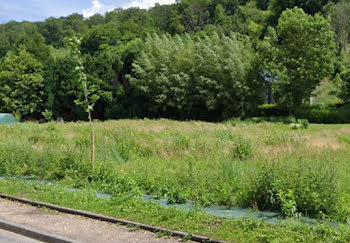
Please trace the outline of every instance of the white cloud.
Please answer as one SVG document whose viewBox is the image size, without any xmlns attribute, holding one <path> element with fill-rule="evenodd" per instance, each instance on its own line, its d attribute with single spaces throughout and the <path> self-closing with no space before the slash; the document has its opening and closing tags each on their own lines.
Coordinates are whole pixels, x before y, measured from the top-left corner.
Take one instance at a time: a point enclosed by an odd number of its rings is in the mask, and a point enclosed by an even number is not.
<svg viewBox="0 0 350 243">
<path fill-rule="evenodd" d="M 130 3 L 123 4 L 122 6 L 118 5 L 109 5 L 102 3 L 98 0 L 92 0 L 92 5 L 90 8 L 82 10 L 82 13 L 85 18 L 89 18 L 95 14 L 100 13 L 102 14 L 108 11 L 112 11 L 116 8 L 121 7 L 125 8 L 136 7 L 147 9 L 152 7 L 157 3 L 162 4 L 160 5 L 166 4 L 170 4 L 175 3 L 175 0 L 129 0 Z"/>
<path fill-rule="evenodd" d="M 125 8 L 133 7 L 137 7 L 147 9 L 152 7 L 157 3 L 162 4 L 160 5 L 166 4 L 170 4 L 175 3 L 175 0 L 133 0 L 131 3 L 126 5 Z"/>
<path fill-rule="evenodd" d="M 84 18 L 88 18 L 98 13 L 102 13 L 102 14 L 108 11 L 110 11 L 116 8 L 116 6 L 110 5 L 106 5 L 102 3 L 99 2 L 99 0 L 93 0 L 92 3 L 92 7 L 91 7 L 88 9 L 84 9 L 83 8 L 82 13 L 84 17 Z"/>
</svg>

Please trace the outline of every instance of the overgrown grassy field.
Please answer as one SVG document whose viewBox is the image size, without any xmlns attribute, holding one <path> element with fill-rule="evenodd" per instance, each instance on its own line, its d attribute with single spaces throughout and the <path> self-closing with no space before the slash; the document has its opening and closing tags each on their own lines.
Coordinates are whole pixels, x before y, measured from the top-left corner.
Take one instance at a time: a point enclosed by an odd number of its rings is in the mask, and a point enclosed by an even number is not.
<svg viewBox="0 0 350 243">
<path fill-rule="evenodd" d="M 96 165 L 93 170 L 90 163 L 90 146 L 89 125 L 85 123 L 56 123 L 40 124 L 28 123 L 11 126 L 0 126 L 0 175 L 24 175 L 63 181 L 76 187 L 113 193 L 114 197 L 113 206 L 102 206 L 92 200 L 75 201 L 76 206 L 67 198 L 78 197 L 63 191 L 58 198 L 50 189 L 31 191 L 28 186 L 15 186 L 15 182 L 1 182 L 0 191 L 58 203 L 60 197 L 65 198 L 60 204 L 81 208 L 177 229 L 187 230 L 230 241 L 270 241 L 276 239 L 284 241 L 304 240 L 308 242 L 331 241 L 350 241 L 350 231 L 333 229 L 327 226 L 309 228 L 292 226 L 269 226 L 264 223 L 254 221 L 254 226 L 244 220 L 218 220 L 194 211 L 194 216 L 142 202 L 137 197 L 146 194 L 169 198 L 172 203 L 193 200 L 202 205 L 225 205 L 229 208 L 237 206 L 280 212 L 285 217 L 307 216 L 346 224 L 350 216 L 350 166 L 350 125 L 323 125 L 311 124 L 308 129 L 293 129 L 288 125 L 280 123 L 254 123 L 233 121 L 224 123 L 184 122 L 165 120 L 119 120 L 121 121 L 94 122 L 96 137 Z M 125 204 L 129 205 L 126 212 L 115 208 Z"/>
</svg>

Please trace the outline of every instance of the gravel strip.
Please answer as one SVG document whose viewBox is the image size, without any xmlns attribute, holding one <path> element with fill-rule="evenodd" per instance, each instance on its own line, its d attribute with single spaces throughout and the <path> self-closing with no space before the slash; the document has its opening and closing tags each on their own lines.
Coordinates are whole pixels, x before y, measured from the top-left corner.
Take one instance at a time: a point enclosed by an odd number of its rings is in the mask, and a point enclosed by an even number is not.
<svg viewBox="0 0 350 243">
<path fill-rule="evenodd" d="M 141 230 L 132 231 L 127 227 L 85 218 L 78 216 L 60 213 L 57 212 L 26 205 L 19 203 L 0 199 L 0 219 L 6 220 L 10 222 L 26 226 L 45 232 L 55 234 L 66 237 L 79 242 L 98 242 L 100 243 L 107 242 L 163 242 L 168 243 L 179 242 L 179 239 L 169 238 L 159 238 L 153 233 L 147 231 Z"/>
</svg>

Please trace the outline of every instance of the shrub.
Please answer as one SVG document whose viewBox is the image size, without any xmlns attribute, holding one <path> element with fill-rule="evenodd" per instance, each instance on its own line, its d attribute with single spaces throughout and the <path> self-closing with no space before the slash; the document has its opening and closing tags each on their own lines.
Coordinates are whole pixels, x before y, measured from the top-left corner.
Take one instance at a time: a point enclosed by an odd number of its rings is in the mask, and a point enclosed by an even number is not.
<svg viewBox="0 0 350 243">
<path fill-rule="evenodd" d="M 253 202 L 260 210 L 279 211 L 288 216 L 294 216 L 300 214 L 313 217 L 322 217 L 325 215 L 334 215 L 340 207 L 340 193 L 336 173 L 332 166 L 318 161 L 314 162 L 300 159 L 296 161 L 289 161 L 269 163 L 265 164 L 257 171 L 257 175 L 255 185 L 250 194 L 246 204 Z"/>
<path fill-rule="evenodd" d="M 298 124 L 301 124 L 303 128 L 307 129 L 309 125 L 309 121 L 306 119 L 299 119 L 297 120 Z"/>
<path fill-rule="evenodd" d="M 296 123 L 291 123 L 291 128 L 294 129 L 300 129 L 302 128 L 307 129 L 309 125 L 309 121 L 306 119 L 298 119 Z"/>
<path fill-rule="evenodd" d="M 297 130 L 295 129 L 299 129 L 303 127 L 302 124 L 296 123 L 291 123 L 290 126 L 291 124 L 291 128 Z"/>
<path fill-rule="evenodd" d="M 278 117 L 289 116 L 289 114 L 288 109 L 284 106 L 277 104 L 263 104 L 258 107 L 258 116 L 267 117 Z"/>
<path fill-rule="evenodd" d="M 349 123 L 350 121 L 350 111 L 349 106 L 334 106 L 328 105 L 330 106 L 313 106 L 305 107 L 302 109 L 298 111 L 298 117 L 302 117 L 309 120 L 310 122 L 315 123 L 333 124 L 342 123 Z"/>
<path fill-rule="evenodd" d="M 53 119 L 53 112 L 49 110 L 46 109 L 43 113 L 42 111 L 42 114 L 44 117 L 46 121 L 51 122 Z"/>
<path fill-rule="evenodd" d="M 350 123 L 350 109 L 349 105 L 335 104 L 337 105 L 331 105 L 324 106 L 320 105 L 304 105 L 294 112 L 294 116 L 303 119 L 299 119 L 302 121 L 307 119 L 311 123 L 337 124 L 342 123 Z M 288 116 L 288 110 L 284 107 L 278 104 L 267 104 L 259 106 L 258 113 L 259 117 L 253 118 L 257 122 L 268 121 L 273 122 L 296 123 L 295 118 Z M 305 127 L 305 124 L 298 122 Z"/>
<path fill-rule="evenodd" d="M 234 137 L 234 142 L 232 150 L 232 154 L 233 158 L 243 160 L 250 157 L 252 154 L 253 147 L 251 141 L 248 140 L 241 137 L 236 137 L 235 139 Z"/>
</svg>

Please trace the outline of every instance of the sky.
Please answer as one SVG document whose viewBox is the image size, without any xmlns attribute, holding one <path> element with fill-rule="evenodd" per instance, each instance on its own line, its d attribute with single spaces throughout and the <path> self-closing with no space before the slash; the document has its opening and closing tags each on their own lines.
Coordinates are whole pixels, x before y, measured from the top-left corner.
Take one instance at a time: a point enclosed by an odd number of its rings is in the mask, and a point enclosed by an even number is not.
<svg viewBox="0 0 350 243">
<path fill-rule="evenodd" d="M 78 13 L 82 14 L 86 18 L 98 13 L 104 14 L 106 11 L 110 11 L 116 8 L 125 8 L 132 7 L 149 8 L 153 6 L 157 3 L 162 4 L 170 4 L 175 2 L 175 0 L 0 0 L 0 23 L 4 23 L 11 20 L 22 21 L 26 20 L 29 21 L 42 21 L 49 17 L 56 17 L 67 16 L 73 13 Z"/>
</svg>

